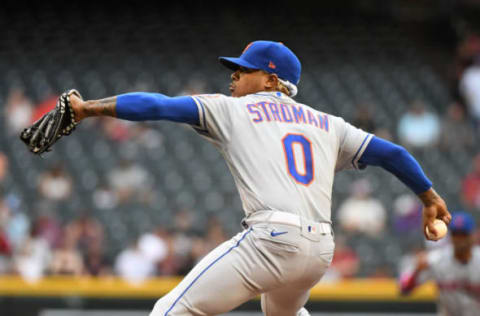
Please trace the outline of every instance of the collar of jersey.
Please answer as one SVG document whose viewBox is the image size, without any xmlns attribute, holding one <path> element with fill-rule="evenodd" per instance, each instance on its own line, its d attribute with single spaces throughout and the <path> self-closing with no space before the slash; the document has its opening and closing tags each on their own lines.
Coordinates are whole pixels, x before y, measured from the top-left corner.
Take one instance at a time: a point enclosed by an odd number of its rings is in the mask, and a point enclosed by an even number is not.
<svg viewBox="0 0 480 316">
<path fill-rule="evenodd" d="M 263 92 L 254 93 L 254 95 L 272 96 L 278 98 L 290 98 L 290 97 L 283 93 L 279 91 L 271 91 L 273 92 L 265 91 L 261 91 Z"/>
</svg>

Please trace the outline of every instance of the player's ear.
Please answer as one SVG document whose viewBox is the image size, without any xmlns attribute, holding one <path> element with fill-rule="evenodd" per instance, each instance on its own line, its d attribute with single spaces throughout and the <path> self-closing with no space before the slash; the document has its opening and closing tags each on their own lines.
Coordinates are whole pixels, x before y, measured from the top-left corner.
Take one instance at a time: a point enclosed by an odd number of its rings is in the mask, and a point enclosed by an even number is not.
<svg viewBox="0 0 480 316">
<path fill-rule="evenodd" d="M 271 90 L 276 88 L 278 84 L 278 76 L 275 74 L 267 73 L 266 75 L 265 86 L 266 90 Z"/>
</svg>

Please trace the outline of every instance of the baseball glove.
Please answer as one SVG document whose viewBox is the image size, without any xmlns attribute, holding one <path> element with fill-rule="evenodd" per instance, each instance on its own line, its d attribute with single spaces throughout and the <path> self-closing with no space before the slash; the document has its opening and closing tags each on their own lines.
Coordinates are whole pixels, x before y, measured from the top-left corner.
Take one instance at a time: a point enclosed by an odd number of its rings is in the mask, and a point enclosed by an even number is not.
<svg viewBox="0 0 480 316">
<path fill-rule="evenodd" d="M 73 93 L 81 99 L 83 99 L 77 90 L 73 89 L 61 94 L 57 101 L 56 107 L 47 113 L 33 124 L 33 125 L 23 130 L 20 135 L 21 140 L 25 143 L 31 152 L 38 155 L 52 150 L 52 146 L 63 136 L 70 135 L 78 123 L 74 118 L 74 112 L 71 106 L 70 97 Z"/>
</svg>

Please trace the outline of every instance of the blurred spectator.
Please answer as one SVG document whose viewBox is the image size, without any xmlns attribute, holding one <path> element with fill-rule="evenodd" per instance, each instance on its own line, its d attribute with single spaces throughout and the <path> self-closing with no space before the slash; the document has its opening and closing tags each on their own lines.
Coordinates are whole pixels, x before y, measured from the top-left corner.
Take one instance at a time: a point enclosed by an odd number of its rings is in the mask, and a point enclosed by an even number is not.
<svg viewBox="0 0 480 316">
<path fill-rule="evenodd" d="M 9 272 L 10 268 L 10 259 L 12 251 L 10 243 L 6 234 L 3 227 L 1 225 L 0 227 L 0 275 Z"/>
<path fill-rule="evenodd" d="M 190 249 L 191 245 L 191 238 L 199 232 L 197 231 L 194 232 L 193 224 L 194 220 L 194 216 L 192 212 L 186 209 L 182 209 L 175 213 L 174 218 L 174 230 L 175 248 L 178 253 L 188 253 Z"/>
<path fill-rule="evenodd" d="M 155 271 L 155 266 L 139 248 L 138 240 L 134 240 L 136 241 L 126 249 L 121 252 L 116 259 L 115 264 L 115 272 L 122 278 L 131 283 L 136 284 L 140 283 L 144 281 L 148 278 L 154 275 Z"/>
<path fill-rule="evenodd" d="M 156 150 L 163 146 L 163 134 L 158 131 L 152 128 L 145 124 L 136 124 L 132 129 L 132 133 L 133 139 L 136 143 L 149 150 Z"/>
<path fill-rule="evenodd" d="M 453 67 L 453 71 L 451 72 L 452 86 L 452 95 L 458 100 L 463 100 L 460 104 L 464 107 L 467 112 L 465 101 L 464 101 L 460 91 L 460 82 L 463 76 L 464 71 L 474 63 L 475 56 L 480 55 L 480 37 L 474 33 L 463 35 L 463 40 L 462 38 L 457 48 L 456 55 L 454 59 Z"/>
<path fill-rule="evenodd" d="M 68 230 L 71 235 L 72 241 L 79 250 L 83 253 L 88 253 L 90 247 L 94 246 L 97 247 L 103 245 L 104 233 L 104 229 L 101 223 L 93 217 L 85 213 L 78 218 L 71 221 L 67 226 Z"/>
<path fill-rule="evenodd" d="M 400 119 L 398 127 L 398 136 L 401 143 L 403 145 L 409 149 L 419 149 L 431 147 L 437 144 L 440 132 L 440 125 L 438 117 L 435 113 L 426 111 L 425 106 L 421 101 L 415 101 L 410 108 L 407 113 L 403 115 Z"/>
<path fill-rule="evenodd" d="M 101 118 L 103 130 L 106 136 L 111 140 L 117 142 L 123 142 L 129 140 L 132 136 L 132 128 L 134 123 L 124 120 L 117 120 L 109 118 Z"/>
<path fill-rule="evenodd" d="M 92 196 L 93 202 L 96 209 L 104 210 L 105 209 L 114 209 L 118 204 L 118 198 L 116 192 L 112 188 L 112 187 L 105 183 L 101 183 L 101 184 L 97 186 Z"/>
<path fill-rule="evenodd" d="M 12 246 L 14 249 L 24 241 L 22 240 L 27 237 L 29 233 L 30 223 L 28 217 L 21 211 L 18 199 L 13 194 L 9 194 L 4 200 L 0 199 L 0 208 L 4 208 L 7 214 L 5 230 L 9 240 L 11 241 Z"/>
<path fill-rule="evenodd" d="M 167 247 L 166 249 L 167 251 L 164 259 L 159 263 L 157 267 L 157 271 L 159 275 L 179 275 L 179 272 L 183 263 L 176 254 L 174 246 L 174 239 L 172 234 L 167 231 L 163 231 L 161 238 L 164 240 Z"/>
<path fill-rule="evenodd" d="M 95 276 L 102 275 L 106 275 L 110 273 L 109 265 L 104 253 L 104 227 L 97 219 L 89 215 L 88 212 L 84 212 L 81 216 L 71 221 L 66 227 L 70 235 L 72 247 L 78 250 L 82 257 L 84 269 L 83 273 Z"/>
<path fill-rule="evenodd" d="M 58 164 L 49 170 L 45 172 L 39 176 L 39 190 L 43 197 L 53 201 L 57 201 L 66 200 L 70 195 L 72 191 L 73 183 L 70 175 L 66 173 L 62 165 Z"/>
<path fill-rule="evenodd" d="M 474 131 L 468 121 L 467 121 L 464 108 L 458 103 L 453 103 L 448 108 L 445 117 L 443 118 L 440 145 L 442 150 L 454 152 L 459 150 L 472 149 L 474 148 L 475 143 Z"/>
<path fill-rule="evenodd" d="M 337 235 L 335 239 L 335 249 L 334 256 L 332 262 L 325 275 L 322 279 L 322 281 L 337 281 L 343 279 L 351 278 L 355 277 L 359 269 L 359 259 L 354 249 L 348 246 L 346 242 L 346 238 L 341 235 Z"/>
<path fill-rule="evenodd" d="M 62 237 L 62 231 L 59 223 L 56 218 L 52 214 L 51 209 L 48 209 L 49 205 L 44 205 L 40 211 L 38 217 L 33 221 L 32 225 L 35 229 L 36 235 L 46 240 L 51 248 L 55 248 L 59 244 Z"/>
<path fill-rule="evenodd" d="M 210 216 L 208 220 L 207 226 L 207 230 L 205 238 L 205 245 L 207 253 L 216 247 L 220 244 L 227 240 L 227 237 L 225 232 L 223 226 L 217 216 Z"/>
<path fill-rule="evenodd" d="M 93 276 L 105 276 L 111 274 L 111 264 L 107 259 L 104 252 L 104 248 L 102 244 L 98 241 L 94 241 L 88 248 L 86 254 L 84 254 L 84 273 Z"/>
<path fill-rule="evenodd" d="M 206 93 L 206 84 L 207 80 L 203 77 L 194 76 L 194 77 L 190 79 L 186 86 L 184 88 L 178 95 L 183 96 L 187 95 L 186 96 L 202 94 Z"/>
<path fill-rule="evenodd" d="M 198 228 L 193 226 L 193 224 L 195 221 L 195 216 L 192 211 L 191 211 L 187 209 L 180 209 L 175 213 L 174 218 L 174 229 L 176 233 L 179 233 L 189 235 L 198 234 L 199 233 Z"/>
<path fill-rule="evenodd" d="M 470 116 L 473 121 L 475 126 L 478 132 L 480 121 L 480 54 L 474 58 L 474 63 L 467 68 L 466 68 L 461 77 L 459 85 L 459 91 L 465 102 Z"/>
<path fill-rule="evenodd" d="M 110 186 L 113 188 L 117 196 L 122 203 L 133 197 L 134 195 L 142 193 L 143 191 L 150 190 L 150 186 L 148 180 L 148 172 L 144 167 L 127 159 L 122 159 L 118 166 L 111 170 L 108 176 Z"/>
<path fill-rule="evenodd" d="M 190 265 L 188 269 L 189 270 L 203 258 L 209 252 L 205 239 L 197 236 L 192 238 L 192 246 L 190 256 Z M 182 271 L 181 275 L 183 275 L 189 272 L 187 271 Z"/>
<path fill-rule="evenodd" d="M 472 166 L 472 170 L 464 179 L 462 183 L 462 197 L 465 204 L 470 208 L 474 208 L 478 211 L 480 211 L 480 153 L 473 159 Z"/>
<path fill-rule="evenodd" d="M 386 220 L 386 213 L 384 207 L 378 199 L 371 197 L 371 189 L 369 181 L 366 179 L 361 179 L 352 183 L 351 188 L 351 196 L 344 201 L 343 202 L 338 209 L 337 218 L 341 227 L 346 232 L 352 233 L 357 232 L 364 233 L 373 237 L 380 237 L 381 233 L 383 232 Z"/>
<path fill-rule="evenodd" d="M 29 281 L 35 281 L 44 276 L 50 263 L 52 254 L 50 246 L 47 240 L 40 235 L 39 234 L 39 226 L 37 221 L 37 225 L 32 227 L 27 237 L 18 248 L 15 254 L 14 259 L 15 272 L 17 272 L 20 276 Z"/>
<path fill-rule="evenodd" d="M 34 110 L 32 118 L 32 122 L 36 121 L 42 117 L 45 114 L 54 108 L 55 108 L 59 95 L 50 94 L 44 98 L 40 103 L 36 104 Z"/>
<path fill-rule="evenodd" d="M 7 155 L 0 151 L 0 186 L 2 185 L 6 178 L 7 177 L 9 168 L 8 167 L 9 164 L 8 157 Z"/>
<path fill-rule="evenodd" d="M 6 102 L 5 111 L 6 111 L 5 115 L 8 119 L 6 121 L 8 128 L 8 132 L 11 134 L 17 134 L 26 127 L 30 125 L 32 121 L 32 117 L 33 109 L 31 100 L 25 96 L 24 92 L 21 89 L 15 88 L 10 91 L 10 92 Z"/>
<path fill-rule="evenodd" d="M 177 264 L 177 274 L 184 275 L 190 271 L 203 257 L 220 244 L 227 240 L 227 236 L 221 223 L 217 216 L 212 216 L 208 219 L 207 228 L 205 236 L 201 236 L 198 230 L 192 228 L 193 215 L 188 210 L 182 210 L 176 214 L 176 232 L 174 236 L 174 252 Z"/>
<path fill-rule="evenodd" d="M 474 63 L 475 58 L 480 54 L 480 35 L 473 33 L 469 33 L 471 34 L 467 34 L 457 47 L 457 52 L 455 62 L 455 72 L 454 76 L 458 82 L 462 76 L 465 70 Z"/>
<path fill-rule="evenodd" d="M 4 198 L 0 197 L 0 274 L 9 273 L 12 267 L 11 264 L 11 257 L 14 250 L 15 246 L 10 238 L 9 233 L 10 224 L 11 216 L 11 210 L 9 205 Z"/>
<path fill-rule="evenodd" d="M 420 234 L 422 233 L 420 229 L 422 221 L 422 206 L 419 201 L 414 195 L 410 194 L 404 194 L 399 196 L 394 200 L 393 205 L 393 225 L 396 232 L 404 234 L 404 236 L 411 236 L 408 234 L 416 233 Z"/>
<path fill-rule="evenodd" d="M 358 107 L 357 106 L 357 111 L 352 121 L 352 124 L 357 127 L 366 131 L 369 133 L 375 133 L 376 127 L 373 116 L 372 115 L 370 109 L 371 106 L 366 105 L 362 105 Z"/>
<path fill-rule="evenodd" d="M 78 276 L 82 274 L 84 269 L 83 264 L 82 256 L 80 252 L 76 247 L 78 238 L 78 233 L 73 226 L 66 226 L 64 230 L 63 237 L 61 241 L 60 246 L 54 250 L 50 266 L 50 270 L 51 274 L 56 275 L 69 275 Z"/>
<path fill-rule="evenodd" d="M 1 203 L 0 206 L 0 274 L 3 274 L 9 272 L 11 265 L 11 260 L 12 248 L 11 243 L 5 230 L 7 226 L 8 222 L 9 211 L 5 203 Z"/>
<path fill-rule="evenodd" d="M 168 245 L 162 237 L 163 233 L 163 228 L 159 227 L 152 232 L 143 234 L 139 239 L 138 243 L 138 247 L 144 254 L 147 259 L 151 261 L 154 266 L 160 265 L 161 263 L 166 257 L 168 253 Z"/>
<path fill-rule="evenodd" d="M 182 275 L 187 274 L 196 262 L 197 258 L 203 256 L 205 253 L 204 242 L 202 238 L 199 242 L 196 238 L 201 235 L 199 234 L 198 227 L 194 227 L 194 215 L 190 210 L 182 209 L 175 213 L 174 220 L 173 243 L 174 254 L 178 263 L 179 268 L 178 273 Z"/>
</svg>

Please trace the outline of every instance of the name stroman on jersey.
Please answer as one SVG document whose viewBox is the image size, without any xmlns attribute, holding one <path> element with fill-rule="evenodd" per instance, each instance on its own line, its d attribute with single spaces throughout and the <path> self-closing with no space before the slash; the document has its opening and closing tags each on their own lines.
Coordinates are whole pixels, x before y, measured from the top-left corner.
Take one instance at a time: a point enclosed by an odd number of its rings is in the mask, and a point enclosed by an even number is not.
<svg viewBox="0 0 480 316">
<path fill-rule="evenodd" d="M 262 101 L 254 104 L 246 104 L 249 113 L 253 116 L 252 120 L 256 123 L 276 121 L 279 122 L 303 124 L 308 124 L 324 130 L 328 132 L 329 129 L 328 114 L 314 113 L 310 110 L 299 104 L 287 104 L 281 103 L 279 104 L 266 101 Z"/>
<path fill-rule="evenodd" d="M 334 172 L 345 169 L 360 168 L 358 161 L 372 135 L 352 126 L 341 118 L 318 111 L 306 105 L 298 103 L 291 98 L 279 92 L 261 92 L 242 97 L 234 98 L 219 94 L 213 95 L 199 95 L 194 97 L 200 112 L 200 126 L 197 130 L 215 144 L 223 154 L 236 182 L 247 215 L 254 211 L 273 209 L 292 213 L 319 221 L 330 222 L 330 211 Z"/>
</svg>

